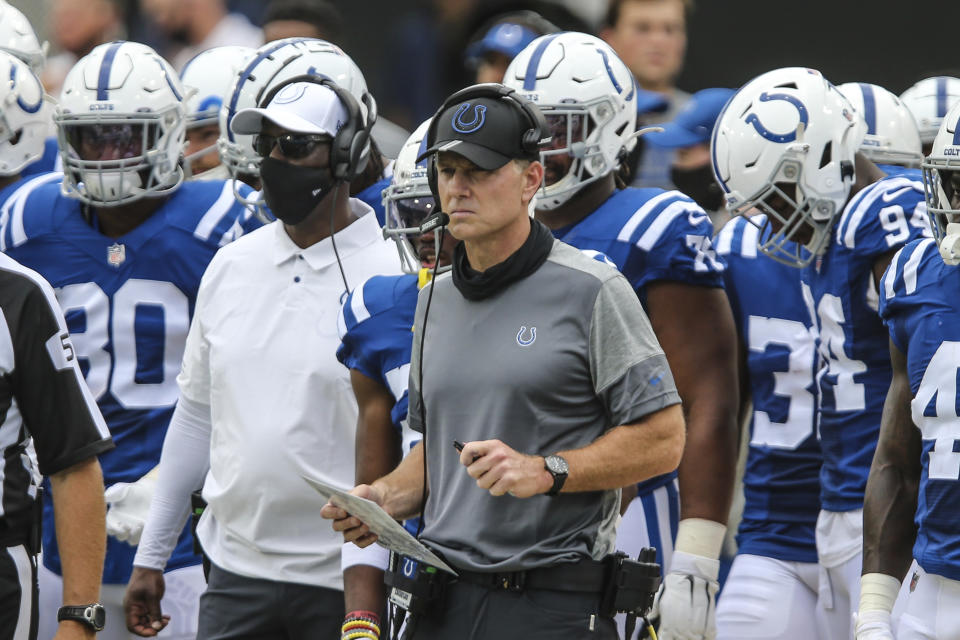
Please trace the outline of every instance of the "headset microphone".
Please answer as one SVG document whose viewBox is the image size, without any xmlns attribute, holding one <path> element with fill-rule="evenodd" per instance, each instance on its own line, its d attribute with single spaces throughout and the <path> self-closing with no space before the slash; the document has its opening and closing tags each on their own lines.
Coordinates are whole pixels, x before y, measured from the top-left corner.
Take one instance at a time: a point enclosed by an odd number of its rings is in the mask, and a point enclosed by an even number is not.
<svg viewBox="0 0 960 640">
<path fill-rule="evenodd" d="M 444 227 L 448 225 L 450 219 L 448 215 L 441 211 L 439 211 L 425 220 L 419 227 L 419 232 L 421 235 L 426 233 L 431 232 L 440 227 Z M 437 251 L 439 251 L 439 247 L 436 247 Z"/>
</svg>

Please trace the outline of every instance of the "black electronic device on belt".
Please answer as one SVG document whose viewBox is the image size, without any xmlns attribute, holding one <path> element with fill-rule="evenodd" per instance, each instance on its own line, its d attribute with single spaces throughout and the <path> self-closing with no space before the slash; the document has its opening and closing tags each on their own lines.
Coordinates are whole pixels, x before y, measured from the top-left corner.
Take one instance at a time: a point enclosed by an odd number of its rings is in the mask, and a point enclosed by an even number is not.
<svg viewBox="0 0 960 640">
<path fill-rule="evenodd" d="M 656 550 L 652 548 L 643 548 L 638 556 L 637 560 L 633 560 L 623 552 L 618 552 L 609 556 L 605 559 L 609 567 L 607 585 L 602 597 L 600 609 L 601 616 L 611 617 L 617 613 L 627 613 L 626 637 L 631 637 L 637 617 L 643 619 L 652 607 L 661 582 L 661 569 L 656 560 Z"/>
<path fill-rule="evenodd" d="M 445 573 L 434 567 L 397 553 L 391 552 L 388 568 L 384 575 L 384 584 L 391 589 L 388 598 L 390 602 L 412 614 L 419 614 L 439 605 L 449 580 Z"/>
</svg>

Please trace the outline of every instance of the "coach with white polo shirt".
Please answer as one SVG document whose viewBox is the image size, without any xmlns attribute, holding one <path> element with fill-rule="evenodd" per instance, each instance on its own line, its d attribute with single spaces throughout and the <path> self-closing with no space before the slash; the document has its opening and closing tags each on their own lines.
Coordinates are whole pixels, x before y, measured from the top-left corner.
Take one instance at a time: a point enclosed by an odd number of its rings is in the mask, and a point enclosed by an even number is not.
<svg viewBox="0 0 960 640">
<path fill-rule="evenodd" d="M 338 310 L 347 290 L 374 275 L 401 273 L 395 245 L 383 239 L 372 208 L 349 196 L 349 180 L 364 167 L 360 150 L 369 131 L 366 109 L 329 81 L 300 77 L 267 94 L 260 108 L 242 110 L 230 124 L 235 133 L 256 134 L 255 145 L 262 157 L 261 175 L 265 200 L 278 220 L 221 249 L 203 276 L 179 378 L 180 396 L 164 445 L 156 491 L 138 551 L 125 605 L 128 629 L 143 636 L 155 635 L 166 623 L 158 605 L 163 585 L 162 569 L 187 516 L 190 492 L 202 487 L 208 506 L 198 526 L 198 537 L 212 564 L 208 588 L 201 600 L 198 638 L 338 638 L 344 611 L 340 565 L 341 540 L 319 517 L 324 501 L 300 476 L 307 475 L 349 488 L 354 479 L 354 432 L 358 414 L 347 371 L 336 359 Z"/>
</svg>

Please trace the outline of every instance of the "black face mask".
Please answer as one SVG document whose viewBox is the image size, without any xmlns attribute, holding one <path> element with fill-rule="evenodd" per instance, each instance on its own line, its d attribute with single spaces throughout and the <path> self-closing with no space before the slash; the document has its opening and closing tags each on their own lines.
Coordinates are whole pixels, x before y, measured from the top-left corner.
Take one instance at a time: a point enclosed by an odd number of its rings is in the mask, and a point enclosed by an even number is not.
<svg viewBox="0 0 960 640">
<path fill-rule="evenodd" d="M 670 178 L 673 183 L 679 190 L 693 199 L 707 212 L 718 211 L 724 206 L 724 193 L 715 180 L 710 164 L 694 169 L 683 169 L 671 168 Z"/>
<path fill-rule="evenodd" d="M 262 159 L 260 167 L 260 177 L 264 199 L 272 214 L 283 223 L 293 226 L 304 220 L 336 185 L 329 168 L 302 167 L 270 157 Z"/>
</svg>

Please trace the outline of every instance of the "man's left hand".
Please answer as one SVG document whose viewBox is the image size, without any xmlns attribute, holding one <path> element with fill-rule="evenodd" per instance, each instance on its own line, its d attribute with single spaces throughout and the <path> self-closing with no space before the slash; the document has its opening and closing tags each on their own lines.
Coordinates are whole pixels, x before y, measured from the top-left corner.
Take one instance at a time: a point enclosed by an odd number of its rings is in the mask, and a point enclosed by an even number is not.
<svg viewBox="0 0 960 640">
<path fill-rule="evenodd" d="M 660 620 L 660 629 L 657 636 L 663 640 L 713 640 L 716 636 L 715 609 L 715 599 L 718 588 L 717 576 L 720 562 L 686 553 L 675 551 L 670 572 L 665 577 L 657 596 L 654 607 L 658 612 Z"/>
<path fill-rule="evenodd" d="M 553 476 L 545 469 L 544 458 L 520 453 L 498 440 L 467 442 L 460 453 L 460 461 L 467 469 L 468 474 L 477 480 L 477 486 L 488 491 L 494 496 L 509 494 L 517 498 L 527 498 L 549 491 L 553 485 Z"/>
</svg>

